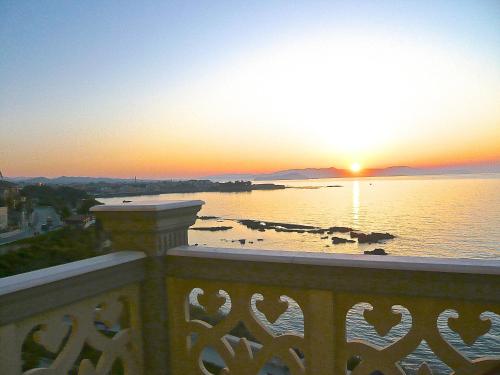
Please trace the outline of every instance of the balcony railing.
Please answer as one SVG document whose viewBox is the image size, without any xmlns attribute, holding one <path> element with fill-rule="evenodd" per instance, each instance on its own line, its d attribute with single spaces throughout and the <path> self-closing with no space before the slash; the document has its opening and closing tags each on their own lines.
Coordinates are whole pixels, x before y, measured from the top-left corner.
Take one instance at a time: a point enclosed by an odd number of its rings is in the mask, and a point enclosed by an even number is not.
<svg viewBox="0 0 500 375">
<path fill-rule="evenodd" d="M 178 201 L 158 204 L 99 206 L 94 211 L 113 241 L 116 253 L 0 279 L 0 374 L 156 374 L 188 375 L 193 374 L 385 374 L 406 374 L 401 365 L 423 342 L 451 374 L 500 374 L 500 339 L 498 335 L 500 319 L 500 261 L 330 254 L 283 251 L 207 248 L 187 246 L 187 233 L 203 203 L 199 201 Z M 390 342 L 374 342 L 367 337 L 354 337 L 349 331 L 361 322 L 382 337 L 390 337 Z M 433 374 L 424 357 L 416 372 L 420 374 Z M 357 312 L 358 319 L 348 318 Z"/>
</svg>

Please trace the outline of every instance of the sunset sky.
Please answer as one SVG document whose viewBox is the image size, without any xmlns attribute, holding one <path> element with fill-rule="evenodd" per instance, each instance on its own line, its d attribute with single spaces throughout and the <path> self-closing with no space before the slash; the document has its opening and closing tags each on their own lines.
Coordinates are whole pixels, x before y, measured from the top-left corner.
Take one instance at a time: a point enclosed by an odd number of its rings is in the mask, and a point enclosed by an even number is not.
<svg viewBox="0 0 500 375">
<path fill-rule="evenodd" d="M 155 1 L 0 1 L 0 170 L 7 176 L 71 175 L 162 178 L 199 176 L 232 172 L 269 172 L 287 168 L 330 167 L 348 168 L 355 162 L 366 168 L 395 165 L 430 166 L 500 161 L 500 1 L 240 1 Z"/>
</svg>

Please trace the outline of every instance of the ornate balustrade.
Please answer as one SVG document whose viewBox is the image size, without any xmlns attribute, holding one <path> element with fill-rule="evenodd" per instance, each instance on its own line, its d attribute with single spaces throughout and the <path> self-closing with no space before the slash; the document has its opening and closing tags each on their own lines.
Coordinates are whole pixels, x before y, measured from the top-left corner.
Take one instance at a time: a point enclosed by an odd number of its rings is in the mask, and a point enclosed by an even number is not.
<svg viewBox="0 0 500 375">
<path fill-rule="evenodd" d="M 0 374 L 167 374 L 178 375 L 201 374 L 385 374 L 500 374 L 500 261 L 307 253 L 301 252 L 191 247 L 187 245 L 187 230 L 194 222 L 202 201 L 100 206 L 94 211 L 112 238 L 116 253 L 11 277 L 0 279 Z M 32 351 L 42 355 L 33 360 Z"/>
<path fill-rule="evenodd" d="M 144 279 L 144 254 L 140 252 L 121 252 L 0 279 L 0 374 L 66 374 L 71 371 L 81 374 L 109 374 L 114 366 L 114 372 L 118 371 L 115 362 L 119 361 L 126 374 L 140 374 L 143 366 L 140 301 L 140 284 Z M 99 352 L 94 365 L 85 356 L 93 351 Z M 39 361 L 40 356 L 52 362 L 47 367 Z"/>
<path fill-rule="evenodd" d="M 346 374 L 348 363 L 358 363 L 351 374 L 405 374 L 399 362 L 412 354 L 424 340 L 433 353 L 457 374 L 485 374 L 493 368 L 500 369 L 500 357 L 488 358 L 483 352 L 473 361 L 459 349 L 471 345 L 490 330 L 493 319 L 496 323 L 496 334 L 500 334 L 500 294 L 499 262 L 403 257 L 384 257 L 307 253 L 204 248 L 184 246 L 169 250 L 167 257 L 167 283 L 170 305 L 171 352 L 177 360 L 172 363 L 174 374 L 191 373 L 200 373 L 200 355 L 207 347 L 217 352 L 231 374 L 256 374 L 274 357 L 293 374 Z M 364 320 L 381 336 L 386 336 L 393 327 L 403 333 L 385 346 L 378 346 L 362 338 L 349 341 L 346 326 L 348 312 L 360 304 Z M 242 323 L 251 337 L 263 346 L 259 351 L 251 351 L 248 339 L 235 343 L 228 340 L 230 331 Z M 464 345 L 456 347 L 448 339 L 439 318 L 446 318 L 452 332 L 447 335 L 453 339 L 453 332 L 463 340 Z M 201 320 L 187 302 L 196 302 L 193 291 L 198 293 L 197 301 L 203 306 L 209 318 Z M 489 341 L 498 348 L 486 348 L 500 356 L 500 337 Z M 422 360 L 418 374 L 431 374 L 431 368 Z M 302 320 L 303 324 L 291 325 L 286 319 Z M 403 315 L 412 320 L 401 323 Z M 219 315 L 215 325 L 213 317 Z"/>
</svg>

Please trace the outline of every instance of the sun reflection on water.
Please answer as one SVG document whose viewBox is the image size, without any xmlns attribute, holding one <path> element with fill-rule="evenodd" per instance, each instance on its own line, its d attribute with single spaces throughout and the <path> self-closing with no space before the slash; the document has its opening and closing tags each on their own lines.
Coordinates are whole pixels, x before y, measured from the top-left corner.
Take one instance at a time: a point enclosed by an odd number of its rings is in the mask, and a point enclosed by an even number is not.
<svg viewBox="0 0 500 375">
<path fill-rule="evenodd" d="M 353 182 L 352 193 L 352 206 L 353 220 L 357 225 L 358 223 L 359 217 L 360 197 L 360 186 L 359 181 L 355 181 Z"/>
</svg>

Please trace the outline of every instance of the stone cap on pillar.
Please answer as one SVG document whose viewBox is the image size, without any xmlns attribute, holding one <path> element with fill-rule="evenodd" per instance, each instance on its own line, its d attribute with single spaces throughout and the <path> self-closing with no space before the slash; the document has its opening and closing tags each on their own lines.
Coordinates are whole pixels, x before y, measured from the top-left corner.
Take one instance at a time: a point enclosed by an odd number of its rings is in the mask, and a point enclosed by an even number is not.
<svg viewBox="0 0 500 375">
<path fill-rule="evenodd" d="M 169 248 L 188 244 L 187 232 L 189 227 L 195 223 L 198 211 L 205 202 L 200 200 L 153 200 L 149 201 L 127 202 L 116 204 L 94 206 L 90 209 L 102 224 L 104 231 L 110 235 L 114 250 L 140 250 L 152 255 L 162 254 Z"/>
<path fill-rule="evenodd" d="M 143 212 L 172 210 L 181 208 L 194 207 L 200 207 L 206 203 L 201 200 L 148 200 L 150 201 L 129 202 L 127 201 L 122 203 L 106 205 L 101 205 L 93 206 L 89 211 L 96 212 L 109 212 L 124 211 Z"/>
</svg>

